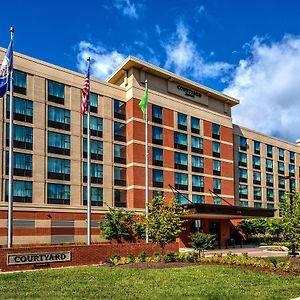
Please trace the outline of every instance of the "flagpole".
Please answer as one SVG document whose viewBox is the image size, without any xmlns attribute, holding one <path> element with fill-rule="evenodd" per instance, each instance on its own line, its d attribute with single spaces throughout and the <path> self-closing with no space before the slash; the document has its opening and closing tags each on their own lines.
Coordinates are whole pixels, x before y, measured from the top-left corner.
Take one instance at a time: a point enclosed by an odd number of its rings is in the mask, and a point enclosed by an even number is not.
<svg viewBox="0 0 300 300">
<path fill-rule="evenodd" d="M 11 248 L 13 244 L 13 112 L 14 114 L 13 107 L 13 65 L 12 63 L 10 70 L 10 105 L 9 132 L 9 166 L 8 193 L 8 234 L 7 238 L 8 242 L 8 248 Z M 13 48 L 14 29 L 15 28 L 11 27 L 10 30 L 11 36 L 12 46 Z"/>
<path fill-rule="evenodd" d="M 148 158 L 148 102 L 147 100 L 145 111 L 145 205 L 146 219 L 148 219 L 148 210 L 149 196 L 149 192 L 148 171 L 149 167 Z M 148 229 L 148 225 L 146 228 L 146 243 L 149 243 L 149 238 Z M 147 92 L 148 88 L 148 82 L 149 81 L 145 80 L 145 89 Z"/>
</svg>

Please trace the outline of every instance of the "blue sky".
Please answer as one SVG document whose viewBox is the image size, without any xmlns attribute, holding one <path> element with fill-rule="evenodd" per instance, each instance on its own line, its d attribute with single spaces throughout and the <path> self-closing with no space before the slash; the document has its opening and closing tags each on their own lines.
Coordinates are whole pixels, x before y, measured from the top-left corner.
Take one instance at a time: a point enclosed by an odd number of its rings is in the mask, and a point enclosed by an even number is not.
<svg viewBox="0 0 300 300">
<path fill-rule="evenodd" d="M 14 0 L 1 3 L 2 14 L 0 20 L 0 45 L 5 48 L 9 41 L 9 28 L 12 24 L 16 29 L 14 50 L 80 72 L 84 71 L 84 59 L 88 54 L 94 58 L 93 75 L 103 80 L 127 55 L 133 55 L 220 91 L 241 99 L 241 103 L 233 112 L 234 122 L 291 141 L 300 138 L 299 126 L 300 104 L 300 28 L 299 24 L 300 6 L 296 0 L 279 1 L 237 1 L 214 0 L 206 1 L 156 1 L 144 0 L 140 1 L 128 0 L 93 1 L 52 1 Z"/>
</svg>

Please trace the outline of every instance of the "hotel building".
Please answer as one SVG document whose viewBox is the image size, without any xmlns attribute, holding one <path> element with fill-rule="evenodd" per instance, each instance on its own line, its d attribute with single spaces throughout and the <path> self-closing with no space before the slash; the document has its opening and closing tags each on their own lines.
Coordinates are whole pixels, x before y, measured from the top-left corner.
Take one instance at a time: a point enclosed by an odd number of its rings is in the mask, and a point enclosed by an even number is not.
<svg viewBox="0 0 300 300">
<path fill-rule="evenodd" d="M 232 107 L 239 104 L 238 100 L 130 56 L 105 82 L 91 78 L 91 157 L 92 241 L 97 242 L 102 241 L 99 232 L 99 222 L 109 207 L 125 207 L 129 210 L 140 212 L 145 211 L 145 123 L 138 104 L 145 90 L 144 81 L 148 79 L 149 89 L 149 199 L 159 192 L 169 199 L 174 196 L 189 209 L 185 230 L 180 239 L 181 245 L 188 246 L 188 237 L 197 224 L 206 232 L 217 233 L 219 246 L 224 246 L 227 240 L 235 234 L 232 220 L 247 217 L 265 216 L 270 217 L 278 215 L 278 204 L 284 197 L 284 192 L 292 187 L 299 189 L 299 146 L 273 138 L 233 124 L 231 116 Z M 81 90 L 84 80 L 84 75 L 20 54 L 14 53 L 14 187 L 13 193 L 14 205 L 14 244 L 86 242 L 86 132 L 86 118 L 80 114 Z M 9 94 L 2 99 L 0 109 L 0 170 L 0 245 L 7 245 L 7 218 L 8 140 Z M 4 54 L 3 48 L 0 53 L 0 60 Z M 285 179 L 290 174 L 290 180 Z"/>
</svg>

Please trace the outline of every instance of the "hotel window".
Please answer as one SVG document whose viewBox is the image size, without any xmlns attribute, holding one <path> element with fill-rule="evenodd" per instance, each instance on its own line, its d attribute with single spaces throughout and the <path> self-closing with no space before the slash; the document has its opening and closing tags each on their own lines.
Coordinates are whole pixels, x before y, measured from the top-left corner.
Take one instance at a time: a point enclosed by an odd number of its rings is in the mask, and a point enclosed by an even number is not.
<svg viewBox="0 0 300 300">
<path fill-rule="evenodd" d="M 126 190 L 116 189 L 114 191 L 114 203 L 115 207 L 126 207 L 127 205 L 127 194 Z"/>
<path fill-rule="evenodd" d="M 70 111 L 65 109 L 60 108 L 51 106 L 48 106 L 48 126 L 51 127 L 70 131 Z"/>
<path fill-rule="evenodd" d="M 289 175 L 290 175 L 294 176 L 295 174 L 295 165 L 291 164 L 289 164 Z"/>
<path fill-rule="evenodd" d="M 185 150 L 187 150 L 187 135 L 182 133 L 176 132 L 174 132 L 174 147 L 178 149 Z"/>
<path fill-rule="evenodd" d="M 163 143 L 163 129 L 160 127 L 152 126 L 152 143 L 155 144 L 162 145 Z"/>
<path fill-rule="evenodd" d="M 220 139 L 220 125 L 213 123 L 212 124 L 212 138 L 216 139 Z"/>
<path fill-rule="evenodd" d="M 204 171 L 204 158 L 202 157 L 192 155 L 192 171 L 194 172 L 198 172 L 203 173 Z"/>
<path fill-rule="evenodd" d="M 198 118 L 192 117 L 191 118 L 191 131 L 192 133 L 199 134 L 200 132 L 200 120 Z"/>
<path fill-rule="evenodd" d="M 285 178 L 284 178 L 280 176 L 278 178 L 278 188 L 286 189 L 285 188 Z"/>
<path fill-rule="evenodd" d="M 266 190 L 267 194 L 267 201 L 274 201 L 274 190 L 272 189 L 267 188 Z"/>
<path fill-rule="evenodd" d="M 213 175 L 221 176 L 221 161 L 217 160 L 213 160 Z"/>
<path fill-rule="evenodd" d="M 240 201 L 240 206 L 244 207 L 248 207 L 248 201 Z"/>
<path fill-rule="evenodd" d="M 70 160 L 64 159 L 54 158 L 48 157 L 48 179 L 71 180 L 70 179 Z"/>
<path fill-rule="evenodd" d="M 90 168 L 91 169 L 90 173 L 91 179 L 91 183 L 95 183 L 102 184 L 103 180 L 103 165 L 101 164 L 91 163 Z M 88 163 L 84 162 L 83 167 L 83 181 L 86 182 L 87 182 L 87 164 Z"/>
<path fill-rule="evenodd" d="M 187 154 L 176 152 L 174 152 L 174 166 L 176 169 L 187 170 L 188 168 L 188 158 Z"/>
<path fill-rule="evenodd" d="M 102 118 L 93 116 L 90 116 L 90 133 L 92 136 L 101 137 L 102 137 L 103 126 L 103 122 Z M 83 122 L 83 133 L 86 134 L 87 134 L 87 115 L 84 115 Z"/>
<path fill-rule="evenodd" d="M 254 141 L 254 153 L 256 154 L 260 154 L 260 142 L 256 141 Z"/>
<path fill-rule="evenodd" d="M 295 161 L 295 152 L 290 151 L 290 163 L 294 163 Z"/>
<path fill-rule="evenodd" d="M 253 174 L 253 184 L 257 184 L 260 185 L 261 183 L 261 172 L 254 171 Z"/>
<path fill-rule="evenodd" d="M 114 145 L 114 162 L 117 163 L 122 164 L 126 164 L 126 147 L 125 145 L 115 144 Z"/>
<path fill-rule="evenodd" d="M 184 173 L 179 173 L 175 172 L 175 188 L 177 189 L 184 190 L 188 190 L 188 175 Z"/>
<path fill-rule="evenodd" d="M 204 192 L 204 178 L 203 176 L 193 175 L 192 176 L 192 191 L 197 192 Z"/>
<path fill-rule="evenodd" d="M 126 119 L 126 103 L 118 100 L 114 100 L 114 118 L 116 118 L 124 120 Z"/>
<path fill-rule="evenodd" d="M 163 188 L 163 170 L 159 170 L 153 169 L 152 171 L 153 187 L 156 187 Z"/>
<path fill-rule="evenodd" d="M 154 148 L 153 146 L 152 151 L 152 164 L 158 166 L 163 166 L 163 149 L 158 148 Z"/>
<path fill-rule="evenodd" d="M 159 191 L 153 190 L 153 198 L 160 197 L 164 197 L 164 192 L 163 191 Z"/>
<path fill-rule="evenodd" d="M 262 207 L 262 203 L 258 202 L 254 202 L 254 208 L 261 208 Z"/>
<path fill-rule="evenodd" d="M 48 101 L 54 102 L 60 104 L 64 105 L 64 93 L 65 88 L 64 84 L 48 80 Z"/>
<path fill-rule="evenodd" d="M 62 184 L 58 184 L 48 183 L 47 188 L 47 192 L 48 204 L 59 204 L 70 205 L 70 185 Z"/>
<path fill-rule="evenodd" d="M 160 124 L 162 124 L 163 116 L 162 109 L 163 111 L 162 107 L 156 105 L 152 105 L 152 122 Z"/>
<path fill-rule="evenodd" d="M 28 181 L 25 181 L 13 180 L 13 202 L 31 203 L 32 201 L 32 182 Z M 8 184 L 9 184 L 8 180 L 6 180 L 5 199 L 7 202 L 8 200 Z"/>
<path fill-rule="evenodd" d="M 284 163 L 282 162 L 278 162 L 278 173 L 280 174 L 284 174 L 285 172 L 284 167 Z"/>
<path fill-rule="evenodd" d="M 103 206 L 103 189 L 98 187 L 91 187 L 91 206 Z M 87 205 L 87 187 L 84 187 L 83 190 L 83 205 Z"/>
<path fill-rule="evenodd" d="M 90 92 L 89 94 L 90 110 L 92 112 L 97 113 L 98 111 L 98 95 L 94 93 Z"/>
<path fill-rule="evenodd" d="M 114 139 L 116 140 L 125 142 L 126 140 L 126 124 L 124 123 L 120 123 L 115 121 L 114 124 Z"/>
<path fill-rule="evenodd" d="M 239 160 L 238 165 L 241 166 L 247 167 L 247 154 L 243 153 L 244 152 L 239 152 Z"/>
<path fill-rule="evenodd" d="M 176 195 L 176 199 L 179 204 L 187 204 L 189 203 L 188 196 L 190 195 L 186 194 L 178 193 Z"/>
<path fill-rule="evenodd" d="M 94 140 L 91 139 L 90 142 L 90 149 L 91 159 L 98 160 L 102 160 L 103 158 L 103 143 L 102 141 Z M 87 158 L 87 140 L 85 137 L 83 140 L 83 157 L 86 158 Z"/>
<path fill-rule="evenodd" d="M 126 186 L 126 168 L 124 167 L 116 167 L 115 165 L 114 170 L 114 185 L 121 186 Z"/>
<path fill-rule="evenodd" d="M 246 185 L 241 185 L 240 183 L 239 188 L 239 198 L 242 199 L 248 199 L 248 186 Z"/>
<path fill-rule="evenodd" d="M 212 144 L 212 151 L 213 157 L 220 157 L 220 143 L 218 142 L 213 141 Z"/>
<path fill-rule="evenodd" d="M 218 196 L 213 196 L 214 205 L 222 205 L 222 199 Z"/>
<path fill-rule="evenodd" d="M 258 156 L 253 156 L 253 168 L 256 169 L 260 169 L 260 157 Z"/>
<path fill-rule="evenodd" d="M 193 194 L 192 197 L 192 202 L 195 203 L 200 204 L 204 204 L 205 200 L 204 202 L 204 195 L 199 195 Z"/>
<path fill-rule="evenodd" d="M 32 156 L 31 154 L 27 154 L 16 152 L 14 152 L 13 159 L 13 175 L 18 176 L 22 176 L 31 177 L 32 175 Z M 6 173 L 8 176 L 9 170 L 9 153 L 7 150 L 6 155 Z"/>
<path fill-rule="evenodd" d="M 243 137 L 240 137 L 240 150 L 246 151 L 247 149 L 247 139 Z"/>
<path fill-rule="evenodd" d="M 278 156 L 279 160 L 282 160 L 283 162 L 284 158 L 284 149 L 280 148 L 278 148 Z"/>
<path fill-rule="evenodd" d="M 191 139 L 191 151 L 193 152 L 202 154 L 203 152 L 203 139 L 198 137 L 192 136 Z"/>
<path fill-rule="evenodd" d="M 295 190 L 296 186 L 296 182 L 294 178 L 291 178 L 290 181 L 290 188 L 291 190 Z"/>
<path fill-rule="evenodd" d="M 254 200 L 261 200 L 262 196 L 262 191 L 260 187 L 254 187 L 253 190 Z"/>
<path fill-rule="evenodd" d="M 279 202 L 284 202 L 286 194 L 285 191 L 279 191 Z"/>
<path fill-rule="evenodd" d="M 214 178 L 213 181 L 213 189 L 214 193 L 220 194 L 221 192 L 221 179 Z"/>
<path fill-rule="evenodd" d="M 272 158 L 273 156 L 273 147 L 270 145 L 266 145 L 267 153 L 267 157 Z"/>
<path fill-rule="evenodd" d="M 14 92 L 21 94 L 26 95 L 27 81 L 27 74 L 23 72 L 16 70 L 14 70 L 13 73 L 13 80 Z"/>
<path fill-rule="evenodd" d="M 177 113 L 177 119 L 178 129 L 185 130 L 186 132 L 187 128 L 187 115 L 181 113 Z"/>
<path fill-rule="evenodd" d="M 248 177 L 247 170 L 248 169 L 239 168 L 239 181 L 242 182 L 247 182 Z"/>
<path fill-rule="evenodd" d="M 274 183 L 273 174 L 271 174 L 267 173 L 266 176 L 266 185 L 269 187 L 273 187 L 274 185 Z"/>
<path fill-rule="evenodd" d="M 33 130 L 32 128 L 18 125 L 14 125 L 13 129 L 13 145 L 16 149 L 17 148 L 32 150 L 33 146 Z M 9 146 L 9 124 L 7 124 L 6 127 L 6 145 Z"/>
<path fill-rule="evenodd" d="M 274 204 L 267 203 L 267 208 L 270 209 L 274 209 Z"/>
<path fill-rule="evenodd" d="M 14 111 L 13 117 L 15 121 L 16 120 L 24 122 L 32 123 L 33 115 L 33 102 L 30 100 L 21 99 L 21 98 L 14 97 L 13 109 Z M 10 116 L 10 98 L 8 95 L 6 98 L 6 109 L 7 113 L 6 114 L 8 119 Z"/>
<path fill-rule="evenodd" d="M 48 153 L 52 153 L 66 155 L 70 155 L 70 135 L 52 132 L 49 131 L 48 134 Z"/>
<path fill-rule="evenodd" d="M 273 161 L 269 159 L 266 159 L 266 171 L 269 172 L 273 172 Z"/>
</svg>

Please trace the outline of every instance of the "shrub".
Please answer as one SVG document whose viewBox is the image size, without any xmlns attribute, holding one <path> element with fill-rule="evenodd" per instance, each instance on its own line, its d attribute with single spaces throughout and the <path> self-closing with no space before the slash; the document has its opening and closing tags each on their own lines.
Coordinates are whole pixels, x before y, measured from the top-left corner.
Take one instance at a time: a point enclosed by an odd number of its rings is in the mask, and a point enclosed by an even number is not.
<svg viewBox="0 0 300 300">
<path fill-rule="evenodd" d="M 163 256 L 163 261 L 167 263 L 170 262 L 176 262 L 177 260 L 176 261 L 176 256 L 174 252 L 170 252 L 166 254 Z"/>
<path fill-rule="evenodd" d="M 211 234 L 206 234 L 202 232 L 196 232 L 190 236 L 191 240 L 190 244 L 193 248 L 194 249 L 198 251 L 198 255 L 200 258 L 202 252 L 203 256 L 204 254 L 204 250 L 207 250 L 213 248 L 215 240 L 216 240 L 216 236 Z"/>
<path fill-rule="evenodd" d="M 138 257 L 140 262 L 146 262 L 147 255 L 145 251 L 144 251 L 140 253 Z"/>
<path fill-rule="evenodd" d="M 127 257 L 130 263 L 133 263 L 135 260 L 135 256 L 132 254 L 128 254 Z"/>
</svg>

